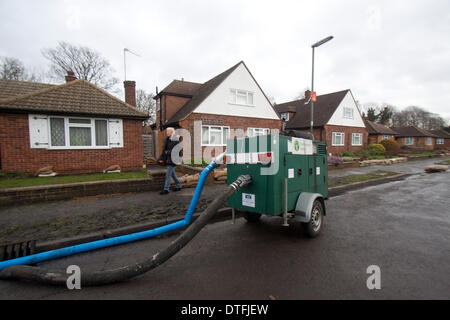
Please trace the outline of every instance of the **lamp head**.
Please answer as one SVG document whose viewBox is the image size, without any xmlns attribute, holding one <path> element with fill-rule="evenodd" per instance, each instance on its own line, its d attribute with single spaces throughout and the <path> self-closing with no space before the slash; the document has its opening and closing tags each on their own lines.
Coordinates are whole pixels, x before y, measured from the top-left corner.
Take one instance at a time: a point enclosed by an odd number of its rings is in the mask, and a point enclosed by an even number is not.
<svg viewBox="0 0 450 320">
<path fill-rule="evenodd" d="M 312 48 L 315 48 L 333 39 L 333 36 L 329 36 L 329 37 L 323 39 L 319 41 L 312 45 Z"/>
</svg>

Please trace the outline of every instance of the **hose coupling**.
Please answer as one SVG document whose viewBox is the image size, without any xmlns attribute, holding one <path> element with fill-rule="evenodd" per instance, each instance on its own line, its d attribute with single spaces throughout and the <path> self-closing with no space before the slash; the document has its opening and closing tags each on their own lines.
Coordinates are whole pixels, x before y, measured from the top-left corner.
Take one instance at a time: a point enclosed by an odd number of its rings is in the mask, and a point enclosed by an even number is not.
<svg viewBox="0 0 450 320">
<path fill-rule="evenodd" d="M 242 175 L 237 178 L 230 186 L 234 188 L 236 190 L 243 188 L 250 184 L 252 181 L 251 175 L 247 174 L 246 175 Z"/>
</svg>

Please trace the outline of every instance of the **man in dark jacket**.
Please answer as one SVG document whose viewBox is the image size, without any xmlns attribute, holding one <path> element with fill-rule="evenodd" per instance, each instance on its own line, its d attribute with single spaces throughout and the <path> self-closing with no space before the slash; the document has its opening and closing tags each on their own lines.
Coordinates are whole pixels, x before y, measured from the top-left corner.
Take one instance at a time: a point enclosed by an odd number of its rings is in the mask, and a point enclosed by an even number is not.
<svg viewBox="0 0 450 320">
<path fill-rule="evenodd" d="M 175 192 L 181 190 L 182 186 L 177 177 L 175 173 L 175 167 L 176 165 L 173 160 L 171 156 L 172 151 L 175 146 L 180 143 L 179 139 L 175 134 L 175 129 L 171 127 L 166 129 L 166 138 L 164 144 L 163 150 L 161 155 L 158 159 L 158 162 L 167 166 L 166 176 L 165 181 L 164 190 L 159 193 L 162 194 L 168 194 L 169 192 L 172 177 L 175 182 L 176 186 Z"/>
</svg>

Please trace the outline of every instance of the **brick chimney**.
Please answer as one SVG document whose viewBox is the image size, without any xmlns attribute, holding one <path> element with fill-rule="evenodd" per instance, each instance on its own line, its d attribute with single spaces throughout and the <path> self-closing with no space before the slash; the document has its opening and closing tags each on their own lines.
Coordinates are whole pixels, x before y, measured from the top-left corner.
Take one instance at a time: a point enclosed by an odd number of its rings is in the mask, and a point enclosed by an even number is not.
<svg viewBox="0 0 450 320">
<path fill-rule="evenodd" d="M 135 91 L 136 82 L 134 81 L 124 81 L 125 95 L 125 102 L 135 107 L 136 107 L 136 89 Z"/>
<path fill-rule="evenodd" d="M 306 90 L 304 94 L 305 96 L 305 101 L 308 101 L 309 100 L 311 96 L 311 92 L 310 90 Z"/>
<path fill-rule="evenodd" d="M 66 83 L 77 80 L 77 78 L 75 76 L 73 71 L 72 70 L 68 70 L 70 71 L 67 71 L 67 75 L 65 77 Z"/>
</svg>

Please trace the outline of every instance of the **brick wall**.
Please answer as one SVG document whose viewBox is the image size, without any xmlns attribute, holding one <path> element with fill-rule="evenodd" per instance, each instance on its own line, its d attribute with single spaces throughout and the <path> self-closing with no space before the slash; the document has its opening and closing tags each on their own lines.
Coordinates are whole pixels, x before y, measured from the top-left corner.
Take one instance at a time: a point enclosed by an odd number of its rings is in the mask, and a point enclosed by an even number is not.
<svg viewBox="0 0 450 320">
<path fill-rule="evenodd" d="M 421 149 L 426 150 L 433 150 L 435 145 L 435 138 L 432 138 L 432 143 L 431 145 L 427 145 L 426 143 L 427 137 L 414 137 L 414 143 L 411 145 L 405 145 L 406 139 L 405 137 L 400 137 L 396 139 L 400 146 L 404 146 Z"/>
<path fill-rule="evenodd" d="M 160 115 L 163 123 L 163 124 L 173 116 L 186 102 L 190 100 L 189 98 L 174 96 L 167 95 L 163 95 L 160 99 L 161 107 L 161 111 L 163 112 L 157 111 L 156 114 L 156 127 L 159 131 L 160 117 Z"/>
<path fill-rule="evenodd" d="M 450 150 L 450 139 L 448 139 L 444 138 L 444 144 L 435 144 L 435 149 L 443 149 Z"/>
<path fill-rule="evenodd" d="M 368 141 L 368 132 L 366 128 L 355 127 L 339 126 L 335 126 L 325 125 L 322 131 L 322 137 L 321 141 L 325 141 L 327 143 L 327 147 L 328 153 L 337 154 L 341 154 L 345 151 L 354 152 L 359 151 L 367 147 Z M 341 132 L 345 134 L 345 139 L 344 146 L 332 146 L 332 132 Z M 352 146 L 352 133 L 362 133 L 362 146 Z"/>
<path fill-rule="evenodd" d="M 242 129 L 245 135 L 248 127 L 257 128 L 265 128 L 281 130 L 281 120 L 273 119 L 269 119 L 253 118 L 230 116 L 195 113 L 193 113 L 184 120 L 179 123 L 181 127 L 189 131 L 191 135 L 191 152 L 192 156 L 196 147 L 203 149 L 201 154 L 205 154 L 205 150 L 209 149 L 211 156 L 215 156 L 221 153 L 225 150 L 225 147 L 210 147 L 200 146 L 201 140 L 201 128 L 196 132 L 198 137 L 194 137 L 194 121 L 201 121 L 203 125 L 229 126 L 232 130 Z M 205 157 L 206 162 L 210 160 L 210 157 Z M 196 146 L 194 144 L 194 139 L 199 144 Z"/>
<path fill-rule="evenodd" d="M 0 153 L 2 170 L 11 171 L 27 172 L 33 174 L 40 168 L 52 165 L 57 173 L 82 173 L 101 172 L 106 168 L 112 165 L 119 165 L 123 171 L 135 170 L 142 169 L 143 158 L 142 147 L 142 121 L 130 120 L 123 120 L 123 127 L 124 147 L 120 148 L 89 150 L 90 149 L 78 150 L 61 150 L 31 149 L 29 139 L 28 118 L 28 114 L 18 114 L 0 113 Z"/>
<path fill-rule="evenodd" d="M 314 128 L 313 130 L 314 140 L 326 142 L 327 146 L 327 152 L 336 155 L 341 155 L 344 151 L 355 152 L 364 149 L 368 144 L 368 132 L 366 128 L 354 127 L 343 126 L 325 125 L 324 127 Z M 332 146 L 332 132 L 339 132 L 345 134 L 345 139 L 344 146 Z M 362 146 L 352 146 L 352 133 L 362 133 Z M 310 133 L 310 129 L 300 129 L 300 131 L 306 132 Z"/>
</svg>

